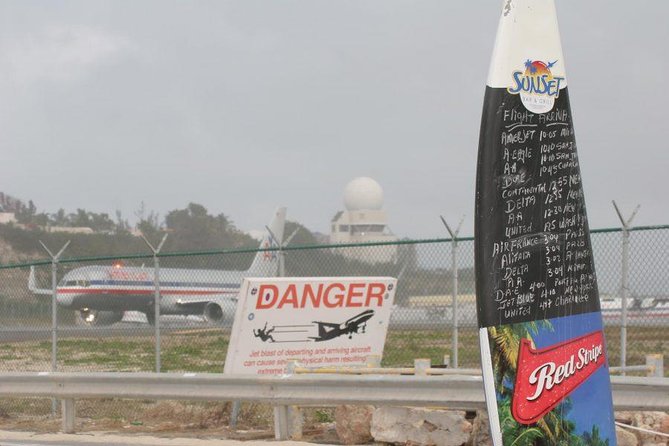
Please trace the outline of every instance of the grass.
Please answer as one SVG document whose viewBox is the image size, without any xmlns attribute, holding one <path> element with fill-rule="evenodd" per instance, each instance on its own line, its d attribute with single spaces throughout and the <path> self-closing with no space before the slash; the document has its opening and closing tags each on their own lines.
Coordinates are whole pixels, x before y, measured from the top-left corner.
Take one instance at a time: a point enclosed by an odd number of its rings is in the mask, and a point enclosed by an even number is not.
<svg viewBox="0 0 669 446">
<path fill-rule="evenodd" d="M 388 333 L 382 364 L 384 366 L 412 366 L 415 358 L 429 358 L 433 364 L 443 364 L 445 354 L 452 356 L 451 332 L 445 334 L 431 330 L 403 330 L 401 331 L 392 331 Z M 477 367 L 480 363 L 480 359 L 478 343 L 478 331 L 473 329 L 464 330 L 460 329 L 458 339 L 458 360 L 460 367 Z"/>
<path fill-rule="evenodd" d="M 58 341 L 58 369 L 64 371 L 154 371 L 155 349 L 152 337 L 113 338 L 66 339 Z M 222 331 L 207 331 L 200 330 L 192 332 L 166 333 L 161 339 L 161 362 L 163 372 L 183 372 L 222 373 L 230 336 Z M 434 330 L 393 330 L 388 333 L 382 365 L 387 367 L 396 366 L 411 366 L 415 358 L 430 358 L 433 364 L 443 364 L 444 355 L 452 355 L 451 332 L 441 332 Z M 0 345 L 0 371 L 48 370 L 50 366 L 51 342 L 22 342 Z M 645 364 L 645 354 L 659 353 L 669 357 L 669 336 L 658 337 L 658 329 L 654 327 L 629 327 L 628 332 L 628 365 Z M 464 367 L 480 367 L 478 329 L 460 329 L 459 334 L 459 366 Z M 614 327 L 605 329 L 608 346 L 608 357 L 610 365 L 618 365 L 620 361 L 620 350 L 619 345 L 620 329 Z"/>
</svg>

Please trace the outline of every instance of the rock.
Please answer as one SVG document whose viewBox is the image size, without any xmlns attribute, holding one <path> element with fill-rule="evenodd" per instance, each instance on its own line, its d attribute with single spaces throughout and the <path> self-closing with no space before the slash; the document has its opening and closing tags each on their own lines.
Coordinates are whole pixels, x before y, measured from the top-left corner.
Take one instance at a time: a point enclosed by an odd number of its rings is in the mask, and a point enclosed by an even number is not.
<svg viewBox="0 0 669 446">
<path fill-rule="evenodd" d="M 622 423 L 648 430 L 664 433 L 669 433 L 669 414 L 657 411 L 650 411 L 648 412 L 616 412 L 616 420 Z M 667 438 L 662 436 L 644 432 L 634 431 L 634 434 L 637 438 L 641 446 L 655 446 L 657 445 L 666 446 L 669 442 Z"/>
<path fill-rule="evenodd" d="M 372 441 L 371 429 L 372 415 L 374 411 L 374 406 L 358 406 L 345 405 L 339 406 L 335 409 L 335 429 L 339 439 L 344 445 L 363 444 Z"/>
<path fill-rule="evenodd" d="M 663 412 L 639 412 L 634 415 L 632 425 L 642 428 L 658 432 L 661 432 L 661 427 L 664 421 L 669 416 Z M 665 446 L 667 439 L 661 436 L 643 432 L 637 432 L 636 434 L 643 446 L 652 446 L 657 444 Z"/>
<path fill-rule="evenodd" d="M 468 443 L 468 446 L 494 446 L 490 435 L 490 427 L 488 413 L 485 411 L 478 411 L 475 419 L 473 420 L 471 437 Z"/>
<path fill-rule="evenodd" d="M 659 431 L 666 434 L 669 434 L 669 414 L 665 414 L 665 415 L 662 420 L 659 427 Z"/>
<path fill-rule="evenodd" d="M 466 420 L 464 411 L 453 411 L 434 409 L 395 407 L 382 407 L 375 410 L 372 418 L 371 433 L 375 441 L 400 444 L 446 446 L 462 446 L 468 442 L 472 429 L 472 424 Z"/>
<path fill-rule="evenodd" d="M 633 433 L 628 430 L 624 429 L 625 428 L 616 427 L 616 434 L 617 446 L 638 446 L 639 444 L 637 437 Z"/>
</svg>

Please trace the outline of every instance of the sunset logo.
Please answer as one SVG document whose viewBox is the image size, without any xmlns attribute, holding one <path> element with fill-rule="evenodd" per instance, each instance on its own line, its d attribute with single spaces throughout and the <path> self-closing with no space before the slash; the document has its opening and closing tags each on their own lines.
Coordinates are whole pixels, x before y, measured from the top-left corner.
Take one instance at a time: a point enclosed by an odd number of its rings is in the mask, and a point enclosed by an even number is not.
<svg viewBox="0 0 669 446">
<path fill-rule="evenodd" d="M 506 90 L 511 94 L 520 94 L 522 102 L 527 109 L 533 112 L 540 113 L 544 113 L 550 111 L 553 107 L 555 99 L 559 96 L 560 89 L 564 86 L 565 77 L 554 76 L 550 69 L 557 63 L 557 60 L 552 62 L 534 61 L 528 59 L 525 63 L 525 69 L 521 71 L 515 71 L 513 74 L 513 85 Z"/>
</svg>

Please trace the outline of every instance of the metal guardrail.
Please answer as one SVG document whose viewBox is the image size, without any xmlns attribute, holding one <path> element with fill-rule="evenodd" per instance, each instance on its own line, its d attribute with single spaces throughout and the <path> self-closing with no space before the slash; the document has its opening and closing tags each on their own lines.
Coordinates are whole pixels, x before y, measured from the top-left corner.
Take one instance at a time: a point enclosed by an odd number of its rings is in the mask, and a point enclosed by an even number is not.
<svg viewBox="0 0 669 446">
<path fill-rule="evenodd" d="M 0 397 L 49 397 L 62 399 L 63 431 L 74 432 L 74 400 L 88 398 L 151 399 L 225 401 L 251 401 L 268 403 L 273 405 L 358 404 L 439 407 L 473 410 L 485 408 L 482 378 L 475 376 L 393 376 L 285 375 L 277 377 L 214 374 L 126 373 L 60 373 L 40 372 L 36 373 L 0 373 Z M 614 407 L 618 410 L 669 410 L 669 378 L 627 377 L 612 377 Z"/>
<path fill-rule="evenodd" d="M 433 367 L 429 358 L 414 359 L 414 367 L 380 367 L 381 359 L 378 355 L 371 355 L 367 357 L 366 366 L 345 366 L 339 367 L 305 366 L 296 360 L 289 361 L 286 368 L 288 374 L 330 374 L 353 375 L 475 375 L 479 376 L 483 374 L 480 368 L 446 368 L 442 366 Z M 609 373 L 622 373 L 623 375 L 627 372 L 644 372 L 649 377 L 664 377 L 664 356 L 659 354 L 646 355 L 646 365 L 630 365 L 623 367 L 609 367 Z M 449 356 L 445 354 L 443 364 L 449 364 Z"/>
</svg>

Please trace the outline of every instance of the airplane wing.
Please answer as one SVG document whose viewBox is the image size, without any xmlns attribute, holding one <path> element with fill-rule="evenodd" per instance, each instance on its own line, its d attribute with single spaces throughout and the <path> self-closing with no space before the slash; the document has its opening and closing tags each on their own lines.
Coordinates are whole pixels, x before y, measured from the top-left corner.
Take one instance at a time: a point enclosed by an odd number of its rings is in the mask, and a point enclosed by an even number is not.
<svg viewBox="0 0 669 446">
<path fill-rule="evenodd" d="M 234 305 L 237 303 L 238 299 L 237 295 L 232 296 L 232 295 L 213 294 L 204 296 L 200 295 L 190 296 L 180 296 L 177 298 L 175 300 L 176 305 L 185 307 L 189 306 L 193 306 L 204 305 L 208 303 L 213 302 L 218 303 L 223 305 L 226 304 Z"/>
</svg>

